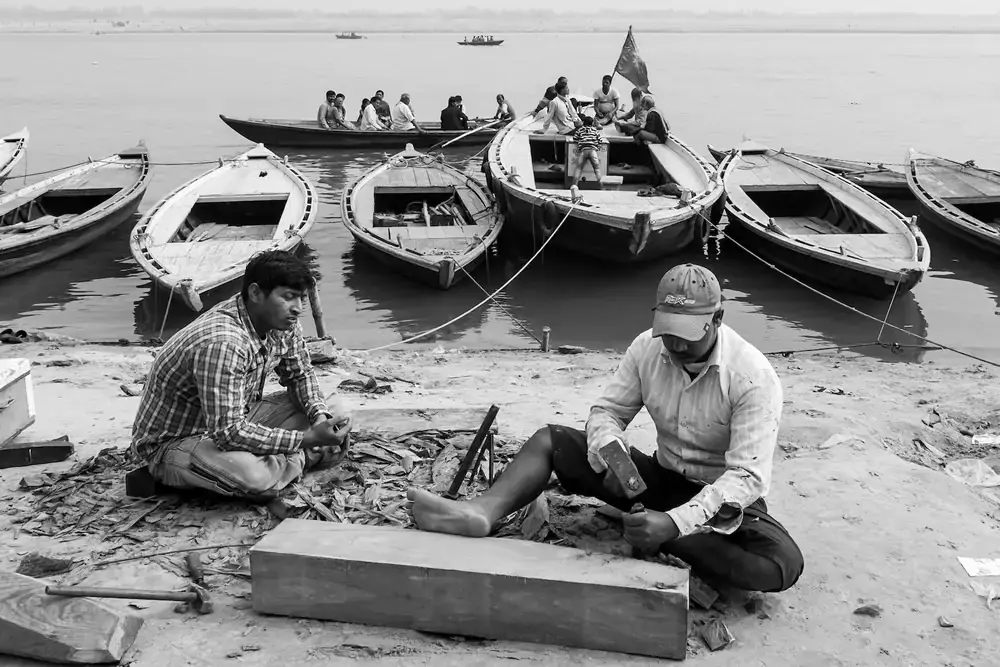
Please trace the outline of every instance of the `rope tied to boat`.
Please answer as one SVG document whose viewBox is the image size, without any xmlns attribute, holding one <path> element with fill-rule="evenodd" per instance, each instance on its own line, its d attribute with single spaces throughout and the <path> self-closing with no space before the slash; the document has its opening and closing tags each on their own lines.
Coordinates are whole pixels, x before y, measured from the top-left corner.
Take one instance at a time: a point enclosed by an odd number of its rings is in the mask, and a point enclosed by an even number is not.
<svg viewBox="0 0 1000 667">
<path fill-rule="evenodd" d="M 370 353 L 392 348 L 400 345 L 407 344 L 426 337 L 451 325 L 474 312 L 494 299 L 494 297 L 505 289 L 517 279 L 533 262 L 556 235 L 569 218 L 576 205 L 573 203 L 562 220 L 531 258 L 509 279 L 499 288 L 480 302 L 456 317 L 432 329 L 420 333 L 409 338 L 362 351 Z"/>
</svg>

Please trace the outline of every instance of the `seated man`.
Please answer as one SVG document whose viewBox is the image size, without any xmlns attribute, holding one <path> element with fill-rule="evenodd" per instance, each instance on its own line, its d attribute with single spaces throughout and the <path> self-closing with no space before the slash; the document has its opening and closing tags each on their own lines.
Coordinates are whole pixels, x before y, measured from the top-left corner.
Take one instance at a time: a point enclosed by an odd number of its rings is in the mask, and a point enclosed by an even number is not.
<svg viewBox="0 0 1000 667">
<path fill-rule="evenodd" d="M 659 109 L 655 105 L 655 101 L 652 95 L 646 94 L 640 103 L 640 107 L 646 114 L 644 126 L 636 132 L 633 136 L 638 143 L 666 144 L 669 133 L 669 126 Z"/>
<path fill-rule="evenodd" d="M 598 153 L 604 140 L 601 130 L 595 126 L 595 120 L 589 116 L 582 116 L 583 125 L 573 133 L 573 139 L 577 144 L 577 158 L 572 185 L 577 185 L 581 177 L 584 164 L 588 163 L 592 166 L 596 181 L 600 181 L 600 161 Z"/>
<path fill-rule="evenodd" d="M 391 108 L 384 98 L 384 93 L 382 90 L 378 90 L 371 101 L 375 109 L 377 115 L 380 121 L 387 130 L 391 127 Z"/>
<path fill-rule="evenodd" d="M 414 115 L 410 106 L 410 96 L 406 93 L 401 95 L 399 102 L 392 108 L 391 118 L 393 123 L 391 129 L 394 131 L 404 131 L 415 130 L 421 134 L 425 131 L 416 123 Z"/>
<path fill-rule="evenodd" d="M 567 492 L 596 497 L 623 511 L 624 537 L 640 550 L 659 550 L 685 560 L 707 583 L 757 591 L 782 591 L 794 585 L 803 570 L 802 553 L 782 525 L 769 514 L 764 498 L 770 487 L 773 459 L 783 401 L 779 379 L 765 356 L 721 321 L 723 316 L 721 288 L 715 276 L 702 266 L 677 265 L 664 275 L 658 287 L 652 330 L 640 334 L 629 347 L 614 377 L 592 409 L 585 431 L 551 425 L 533 434 L 489 491 L 470 501 L 449 501 L 424 490 L 410 489 L 413 516 L 420 529 L 476 537 L 488 535 L 497 521 L 531 502 L 546 488 L 553 470 Z M 631 449 L 630 455 L 648 489 L 630 501 L 599 452 L 605 445 L 624 442 L 624 429 L 644 406 L 656 425 L 658 447 L 654 456 Z M 641 503 L 646 509 L 631 514 L 632 503 Z"/>
<path fill-rule="evenodd" d="M 313 274 L 303 261 L 285 251 L 264 251 L 247 264 L 241 293 L 208 311 L 168 340 L 153 362 L 133 427 L 131 451 L 157 481 L 169 487 L 204 489 L 226 496 L 271 498 L 313 466 L 334 464 L 343 459 L 349 445 L 350 416 L 339 407 L 329 407 L 323 399 L 297 319 L 305 307 L 306 290 L 314 284 Z M 269 372 L 275 369 L 285 392 L 263 397 L 263 388 Z"/>
<path fill-rule="evenodd" d="M 359 129 L 365 131 L 383 131 L 386 129 L 379 120 L 375 106 L 369 99 L 365 98 L 362 103 L 362 108 L 360 117 L 358 123 Z"/>
<path fill-rule="evenodd" d="M 569 101 L 567 97 L 569 93 L 568 84 L 564 82 L 557 85 L 556 90 L 557 95 L 550 105 L 546 118 L 541 129 L 534 132 L 538 134 L 544 134 L 553 123 L 558 134 L 569 134 L 582 125 L 582 120 Z"/>
<path fill-rule="evenodd" d="M 514 120 L 516 116 L 513 106 L 508 102 L 503 94 L 496 95 L 497 109 L 493 119 L 509 122 Z"/>
<path fill-rule="evenodd" d="M 346 116 L 347 112 L 344 103 L 346 99 L 345 95 L 341 93 L 336 95 L 334 105 L 332 111 L 333 120 L 330 124 L 330 129 L 352 130 L 357 129 L 346 121 Z"/>
<path fill-rule="evenodd" d="M 641 104 L 644 94 L 639 88 L 635 88 L 631 91 L 632 109 L 614 122 L 615 126 L 620 132 L 629 136 L 634 136 L 638 131 L 644 127 L 646 119 L 646 110 L 643 109 Z"/>
<path fill-rule="evenodd" d="M 441 129 L 453 131 L 468 129 L 468 119 L 462 111 L 457 98 L 453 96 L 449 98 L 448 105 L 440 114 Z"/>
<path fill-rule="evenodd" d="M 331 124 L 334 120 L 334 107 L 336 99 L 336 93 L 332 90 L 327 90 L 325 100 L 320 106 L 317 113 L 317 125 L 322 129 L 331 129 Z"/>
<path fill-rule="evenodd" d="M 593 103 L 595 112 L 595 120 L 598 125 L 602 126 L 610 124 L 614 119 L 621 105 L 619 93 L 615 88 L 611 87 L 612 75 L 605 75 L 602 79 L 602 87 L 594 92 L 594 99 Z"/>
</svg>

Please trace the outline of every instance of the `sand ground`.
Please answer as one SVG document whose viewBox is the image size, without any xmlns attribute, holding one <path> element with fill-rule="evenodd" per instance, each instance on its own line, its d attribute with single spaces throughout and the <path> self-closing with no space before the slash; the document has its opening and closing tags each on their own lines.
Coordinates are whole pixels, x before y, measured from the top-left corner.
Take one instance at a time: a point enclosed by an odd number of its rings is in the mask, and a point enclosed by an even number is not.
<svg viewBox="0 0 1000 667">
<path fill-rule="evenodd" d="M 1000 431 L 1000 388 L 995 370 L 979 366 L 908 365 L 884 363 L 843 353 L 772 359 L 785 390 L 785 409 L 768 506 L 798 541 L 806 558 L 806 571 L 793 590 L 766 597 L 765 613 L 750 613 L 733 604 L 722 615 L 737 640 L 730 648 L 712 654 L 692 637 L 687 662 L 700 665 L 834 666 L 867 665 L 982 667 L 1000 664 L 1000 607 L 991 611 L 970 583 L 998 583 L 968 576 L 957 557 L 1000 557 L 1000 489 L 970 488 L 942 471 L 944 463 L 960 458 L 996 456 L 998 447 L 972 445 L 972 435 Z M 147 621 L 127 661 L 136 666 L 247 664 L 264 665 L 346 664 L 361 661 L 383 664 L 506 665 L 511 660 L 551 665 L 656 663 L 646 658 L 538 645 L 437 637 L 409 631 L 260 616 L 252 612 L 247 581 L 215 574 L 208 579 L 216 591 L 216 612 L 209 616 L 177 615 L 170 604 L 154 602 L 138 611 Z M 501 407 L 498 420 L 501 436 L 522 439 L 547 422 L 583 425 L 589 405 L 617 365 L 618 354 L 597 352 L 571 356 L 536 352 L 472 352 L 439 350 L 344 356 L 337 364 L 319 367 L 320 381 L 328 392 L 360 370 L 403 378 L 385 395 L 343 394 L 351 407 Z M 24 474 L 64 469 L 106 447 L 126 447 L 139 398 L 125 396 L 118 387 L 142 377 L 151 362 L 151 350 L 46 342 L 0 346 L 0 356 L 32 359 L 38 418 L 21 439 L 36 441 L 68 434 L 78 449 L 73 461 L 0 471 L 0 501 L 10 508 L 26 494 L 16 486 Z M 24 555 L 32 551 L 87 559 L 103 551 L 98 537 L 58 539 L 20 532 L 7 515 L 0 517 L 0 569 L 13 571 Z M 64 575 L 67 582 L 136 587 L 183 587 L 184 580 L 177 571 L 148 560 Z M 648 450 L 654 441 L 650 422 L 643 411 L 628 433 L 632 444 Z M 877 604 L 883 610 L 878 618 L 852 614 L 862 604 Z M 4 657 L 0 663 L 13 666 L 38 664 Z M 941 615 L 954 627 L 940 627 Z M 223 541 L 236 535 L 209 535 Z"/>
</svg>

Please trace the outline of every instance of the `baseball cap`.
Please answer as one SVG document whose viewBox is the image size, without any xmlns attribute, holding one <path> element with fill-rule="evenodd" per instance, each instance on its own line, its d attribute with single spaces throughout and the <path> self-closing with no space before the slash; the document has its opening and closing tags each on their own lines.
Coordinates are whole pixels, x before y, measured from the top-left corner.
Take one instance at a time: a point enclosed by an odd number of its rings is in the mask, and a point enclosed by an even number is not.
<svg viewBox="0 0 1000 667">
<path fill-rule="evenodd" d="M 671 268 L 662 278 L 658 285 L 652 331 L 654 337 L 671 335 L 690 341 L 697 341 L 702 339 L 709 328 L 715 313 L 721 308 L 722 296 L 720 284 L 714 274 L 706 268 L 692 264 L 683 264 Z"/>
</svg>

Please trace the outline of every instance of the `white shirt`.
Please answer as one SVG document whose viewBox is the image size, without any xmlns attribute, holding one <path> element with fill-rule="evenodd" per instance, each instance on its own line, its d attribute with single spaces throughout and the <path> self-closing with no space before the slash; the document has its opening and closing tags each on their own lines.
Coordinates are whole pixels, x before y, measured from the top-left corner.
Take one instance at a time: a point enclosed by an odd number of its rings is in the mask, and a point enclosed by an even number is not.
<svg viewBox="0 0 1000 667">
<path fill-rule="evenodd" d="M 617 110 L 620 104 L 620 97 L 618 92 L 614 87 L 610 87 L 607 94 L 603 93 L 603 88 L 597 89 L 594 93 L 594 108 L 601 114 L 606 116 Z"/>
<path fill-rule="evenodd" d="M 399 131 L 415 129 L 413 122 L 415 118 L 409 106 L 400 100 L 393 108 L 391 112 L 392 130 Z"/>
<path fill-rule="evenodd" d="M 588 457 L 594 470 L 603 471 L 606 467 L 597 450 L 617 438 L 625 442 L 623 431 L 644 405 L 657 428 L 657 461 L 664 468 L 706 485 L 691 501 L 668 512 L 682 536 L 704 532 L 733 533 L 742 522 L 743 509 L 768 493 L 782 407 L 782 389 L 777 375 L 764 355 L 725 324 L 719 327 L 717 343 L 704 368 L 693 381 L 649 330 L 639 335 L 628 348 L 615 375 L 593 407 L 587 423 Z M 731 510 L 725 519 L 716 516 L 724 506 Z"/>
<path fill-rule="evenodd" d="M 377 112 L 373 104 L 369 104 L 363 111 L 362 118 L 359 129 L 367 131 L 379 131 L 384 129 L 378 118 Z"/>
<path fill-rule="evenodd" d="M 557 132 L 564 133 L 575 129 L 575 124 L 571 121 L 575 114 L 571 114 L 569 108 L 571 104 L 562 98 L 557 96 L 550 102 L 546 119 L 541 128 L 543 132 L 548 130 L 550 124 L 554 123 L 556 127 Z"/>
</svg>

